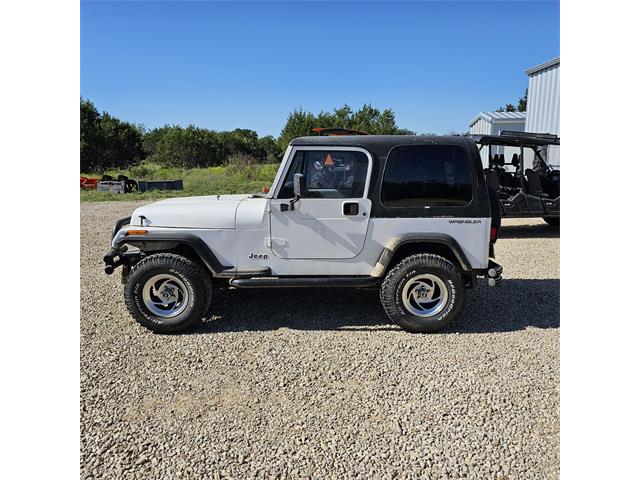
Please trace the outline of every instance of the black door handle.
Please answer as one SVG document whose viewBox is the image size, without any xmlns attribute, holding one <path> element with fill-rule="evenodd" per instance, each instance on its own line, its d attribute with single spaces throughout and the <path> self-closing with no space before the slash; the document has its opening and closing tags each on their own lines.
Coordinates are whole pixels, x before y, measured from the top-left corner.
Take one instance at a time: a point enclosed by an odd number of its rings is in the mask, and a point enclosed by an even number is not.
<svg viewBox="0 0 640 480">
<path fill-rule="evenodd" d="M 359 213 L 359 203 L 355 202 L 345 202 L 343 205 L 343 214 L 346 216 L 351 216 L 358 215 Z"/>
</svg>

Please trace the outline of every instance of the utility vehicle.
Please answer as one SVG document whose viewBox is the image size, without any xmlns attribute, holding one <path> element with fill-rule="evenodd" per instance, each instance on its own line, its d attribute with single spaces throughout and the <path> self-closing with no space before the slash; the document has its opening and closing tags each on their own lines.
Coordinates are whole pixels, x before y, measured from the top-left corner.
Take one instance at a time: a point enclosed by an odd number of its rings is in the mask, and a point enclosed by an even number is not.
<svg viewBox="0 0 640 480">
<path fill-rule="evenodd" d="M 485 173 L 488 186 L 497 192 L 500 203 L 502 216 L 515 218 L 542 217 L 549 225 L 560 226 L 560 169 L 547 164 L 544 157 L 549 146 L 560 146 L 560 139 L 557 135 L 525 132 L 504 131 L 499 135 L 474 136 L 480 150 L 487 147 L 489 163 Z M 534 168 L 525 168 L 525 149 L 532 154 Z M 496 150 L 505 151 L 506 146 L 512 151 L 510 164 L 505 162 L 505 154 L 496 152 Z"/>
<path fill-rule="evenodd" d="M 103 258 L 107 275 L 122 265 L 125 302 L 133 318 L 154 332 L 170 333 L 187 329 L 201 320 L 210 305 L 213 288 L 308 287 L 379 288 L 382 305 L 391 320 L 410 332 L 431 332 L 445 327 L 462 312 L 467 288 L 476 286 L 484 276 L 492 287 L 501 281 L 502 268 L 492 258 L 500 220 L 496 201 L 492 212 L 491 191 L 487 188 L 479 152 L 473 140 L 465 137 L 344 135 L 303 137 L 291 141 L 271 188 L 264 194 L 222 195 L 169 199 L 138 208 L 131 216 L 118 220 L 113 228 L 111 248 Z"/>
</svg>

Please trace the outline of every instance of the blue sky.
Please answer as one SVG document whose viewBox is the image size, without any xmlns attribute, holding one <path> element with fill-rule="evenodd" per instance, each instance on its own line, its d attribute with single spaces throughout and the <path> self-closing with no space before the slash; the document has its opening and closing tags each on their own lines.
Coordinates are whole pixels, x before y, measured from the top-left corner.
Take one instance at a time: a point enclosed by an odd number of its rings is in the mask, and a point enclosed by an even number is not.
<svg viewBox="0 0 640 480">
<path fill-rule="evenodd" d="M 81 6 L 81 95 L 115 116 L 151 128 L 165 124 L 196 125 L 217 130 L 252 128 L 262 135 L 278 135 L 289 112 L 299 107 L 315 113 L 348 104 L 356 109 L 364 103 L 395 110 L 398 126 L 422 133 L 465 132 L 473 115 L 510 102 L 515 104 L 527 86 L 526 69 L 559 55 L 559 3 L 551 1 L 473 2 L 316 2 L 224 2 L 82 1 Z"/>
</svg>

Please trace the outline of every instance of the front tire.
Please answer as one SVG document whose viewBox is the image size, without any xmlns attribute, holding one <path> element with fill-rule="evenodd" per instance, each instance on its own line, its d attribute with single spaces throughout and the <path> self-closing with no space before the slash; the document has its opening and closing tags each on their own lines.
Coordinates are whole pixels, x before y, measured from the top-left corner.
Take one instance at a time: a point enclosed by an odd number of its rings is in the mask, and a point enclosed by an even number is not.
<svg viewBox="0 0 640 480">
<path fill-rule="evenodd" d="M 465 290 L 463 281 L 457 268 L 451 261 L 433 254 L 416 254 L 403 259 L 400 263 L 387 273 L 380 291 L 382 305 L 389 318 L 406 331 L 418 333 L 433 332 L 444 328 L 457 318 L 463 308 L 465 300 Z"/>
<path fill-rule="evenodd" d="M 124 291 L 127 308 L 136 321 L 146 328 L 157 333 L 172 333 L 189 329 L 202 319 L 211 301 L 212 293 L 211 281 L 208 274 L 201 265 L 190 259 L 179 255 L 167 253 L 160 253 L 147 256 L 133 267 L 126 281 Z"/>
</svg>

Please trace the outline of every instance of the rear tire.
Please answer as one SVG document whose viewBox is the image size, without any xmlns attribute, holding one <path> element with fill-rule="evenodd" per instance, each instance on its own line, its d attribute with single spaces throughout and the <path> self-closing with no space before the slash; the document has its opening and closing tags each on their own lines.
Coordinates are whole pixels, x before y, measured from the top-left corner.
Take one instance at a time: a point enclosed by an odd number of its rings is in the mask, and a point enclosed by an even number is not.
<svg viewBox="0 0 640 480">
<path fill-rule="evenodd" d="M 542 218 L 547 224 L 551 226 L 558 227 L 560 226 L 560 217 L 552 217 L 546 216 Z"/>
<path fill-rule="evenodd" d="M 130 313 L 139 324 L 156 333 L 172 333 L 189 329 L 202 319 L 211 302 L 212 288 L 209 275 L 200 264 L 188 258 L 169 253 L 158 253 L 146 257 L 136 264 L 127 277 L 124 289 L 125 302 Z"/>
<path fill-rule="evenodd" d="M 466 294 L 464 284 L 457 267 L 449 260 L 433 254 L 416 254 L 406 258 L 386 274 L 380 292 L 382 305 L 389 318 L 406 331 L 418 333 L 433 332 L 444 328 L 454 321 L 463 309 Z"/>
</svg>

